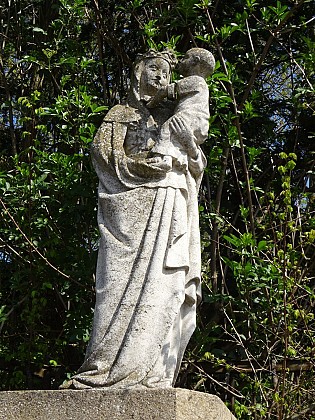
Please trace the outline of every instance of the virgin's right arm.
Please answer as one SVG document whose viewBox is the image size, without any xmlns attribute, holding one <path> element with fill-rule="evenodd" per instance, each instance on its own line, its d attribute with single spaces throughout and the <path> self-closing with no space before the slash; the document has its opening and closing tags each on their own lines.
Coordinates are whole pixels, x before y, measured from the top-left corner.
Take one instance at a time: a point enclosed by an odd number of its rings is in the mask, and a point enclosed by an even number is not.
<svg viewBox="0 0 315 420">
<path fill-rule="evenodd" d="M 113 122 L 108 122 L 104 120 L 97 132 L 93 140 L 91 147 L 91 154 L 94 166 L 95 166 L 95 163 L 102 168 L 109 165 L 110 160 L 112 153 L 112 146 L 113 126 Z"/>
</svg>

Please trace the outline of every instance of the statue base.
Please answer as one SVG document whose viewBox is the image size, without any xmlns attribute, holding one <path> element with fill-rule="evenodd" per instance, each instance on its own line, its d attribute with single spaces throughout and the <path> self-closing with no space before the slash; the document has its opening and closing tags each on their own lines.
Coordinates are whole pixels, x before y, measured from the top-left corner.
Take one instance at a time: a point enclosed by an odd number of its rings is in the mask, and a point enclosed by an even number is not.
<svg viewBox="0 0 315 420">
<path fill-rule="evenodd" d="M 106 390 L 102 389 L 46 391 L 6 391 L 0 392 L 0 420 L 44 420 L 48 419 L 57 420 L 90 420 L 94 419 L 111 420 L 202 420 L 237 420 L 217 396 L 178 388 L 169 388 L 167 389 L 123 390 Z"/>
</svg>

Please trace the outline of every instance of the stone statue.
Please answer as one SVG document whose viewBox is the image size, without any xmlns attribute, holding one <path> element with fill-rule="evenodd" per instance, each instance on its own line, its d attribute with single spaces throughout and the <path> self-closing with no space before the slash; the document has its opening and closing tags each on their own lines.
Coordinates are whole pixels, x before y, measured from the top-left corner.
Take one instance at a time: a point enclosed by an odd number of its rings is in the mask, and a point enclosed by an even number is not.
<svg viewBox="0 0 315 420">
<path fill-rule="evenodd" d="M 93 163 L 99 179 L 98 196 L 99 200 L 98 221 L 101 238 L 98 259 L 96 278 L 96 301 L 93 329 L 84 362 L 78 372 L 64 387 L 81 389 L 94 387 L 135 388 L 147 387 L 166 388 L 174 385 L 186 346 L 195 328 L 196 318 L 196 307 L 201 298 L 200 273 L 201 269 L 199 224 L 197 195 L 206 160 L 199 146 L 207 138 L 209 111 L 208 89 L 204 79 L 214 68 L 214 56 L 205 50 L 194 48 L 186 53 L 178 68 L 184 78 L 175 84 L 169 84 L 172 69 L 175 64 L 175 57 L 170 51 L 156 52 L 151 50 L 137 59 L 134 65 L 130 93 L 126 105 L 117 105 L 108 112 L 93 141 L 92 150 Z"/>
</svg>

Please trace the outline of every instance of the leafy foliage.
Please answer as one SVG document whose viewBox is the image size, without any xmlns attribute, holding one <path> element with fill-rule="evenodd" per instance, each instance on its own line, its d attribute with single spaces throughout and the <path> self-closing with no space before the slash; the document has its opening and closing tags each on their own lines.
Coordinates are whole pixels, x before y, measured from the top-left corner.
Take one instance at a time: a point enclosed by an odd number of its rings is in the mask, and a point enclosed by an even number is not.
<svg viewBox="0 0 315 420">
<path fill-rule="evenodd" d="M 0 111 L 0 233 L 0 328 L 2 335 L 0 350 L 1 389 L 55 388 L 81 364 L 90 328 L 94 295 L 93 288 L 98 239 L 96 224 L 96 179 L 89 157 L 89 145 L 107 109 L 125 99 L 128 88 L 130 66 L 137 53 L 152 47 L 159 49 L 171 47 L 180 54 L 195 45 L 212 50 L 216 58 L 216 70 L 208 81 L 211 98 L 210 136 L 204 147 L 208 162 L 200 197 L 200 218 L 203 253 L 204 300 L 199 310 L 199 325 L 186 356 L 178 385 L 219 394 L 240 419 L 265 418 L 310 418 L 314 397 L 314 251 L 315 233 L 314 210 L 314 84 L 315 80 L 314 5 L 311 1 L 247 0 L 223 2 L 209 0 L 141 1 L 34 0 L 30 2 L 20 1 L 1 4 Z"/>
</svg>

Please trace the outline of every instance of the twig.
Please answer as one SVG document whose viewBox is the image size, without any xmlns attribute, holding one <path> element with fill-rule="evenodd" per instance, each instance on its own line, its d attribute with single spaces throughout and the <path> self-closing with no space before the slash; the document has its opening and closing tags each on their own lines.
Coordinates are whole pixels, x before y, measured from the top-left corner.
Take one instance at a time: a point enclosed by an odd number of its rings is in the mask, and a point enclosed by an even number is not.
<svg viewBox="0 0 315 420">
<path fill-rule="evenodd" d="M 44 260 L 46 264 L 59 273 L 59 274 L 75 283 L 81 287 L 85 287 L 83 285 L 76 280 L 67 275 L 61 271 L 51 263 L 50 262 L 45 256 L 43 256 L 39 250 L 34 244 L 26 235 L 22 230 L 18 224 L 10 213 L 2 199 L 0 197 L 0 202 L 4 209 L 5 213 L 7 213 L 9 217 L 12 221 L 16 227 L 34 251 Z"/>
<path fill-rule="evenodd" d="M 234 122 L 237 131 L 240 144 L 241 155 L 243 168 L 245 177 L 245 181 L 248 201 L 250 224 L 251 230 L 253 237 L 255 237 L 255 224 L 251 192 L 250 182 L 246 159 L 244 143 L 241 129 L 240 120 L 240 109 L 237 104 L 233 88 L 231 81 L 228 81 L 228 87 L 229 93 L 232 101 L 234 114 L 235 117 Z M 215 42 L 216 46 L 219 56 L 220 63 L 226 76 L 228 76 L 228 72 L 222 52 L 221 48 L 216 37 Z M 208 18 L 210 29 L 213 35 L 215 35 L 215 31 L 211 16 L 208 9 L 206 7 L 206 13 Z"/>
<path fill-rule="evenodd" d="M 0 326 L 0 334 L 1 334 L 3 327 L 5 323 L 7 317 L 9 317 L 11 313 L 15 310 L 15 308 L 24 302 L 27 298 L 27 296 L 24 296 L 23 299 L 22 299 L 18 302 L 5 314 L 5 318 L 2 322 Z"/>
<path fill-rule="evenodd" d="M 283 19 L 274 30 L 271 34 L 266 43 L 260 58 L 254 68 L 250 79 L 245 90 L 244 94 L 239 107 L 241 111 L 247 99 L 260 70 L 264 60 L 269 50 L 271 45 L 283 26 L 288 20 L 296 11 L 300 7 L 306 2 L 303 0 L 298 3 L 291 9 L 289 13 L 287 13 Z"/>
<path fill-rule="evenodd" d="M 201 373 L 205 375 L 212 381 L 221 387 L 226 391 L 238 398 L 242 398 L 241 399 L 245 398 L 242 394 L 233 392 L 237 390 L 232 391 L 232 390 L 225 386 L 221 383 L 208 374 L 202 369 L 197 365 L 192 362 L 191 363 L 192 365 L 198 369 Z"/>
</svg>

